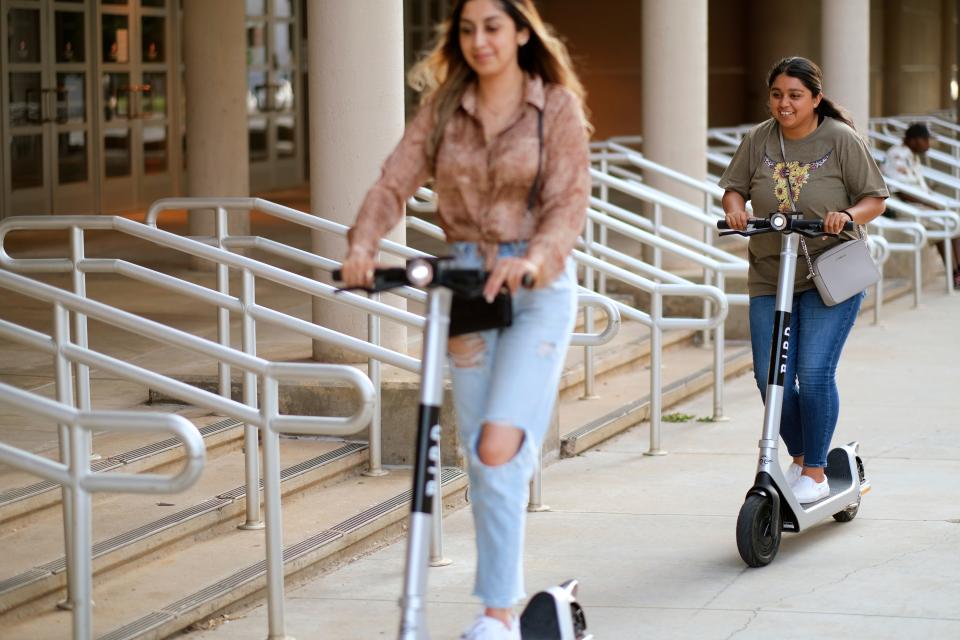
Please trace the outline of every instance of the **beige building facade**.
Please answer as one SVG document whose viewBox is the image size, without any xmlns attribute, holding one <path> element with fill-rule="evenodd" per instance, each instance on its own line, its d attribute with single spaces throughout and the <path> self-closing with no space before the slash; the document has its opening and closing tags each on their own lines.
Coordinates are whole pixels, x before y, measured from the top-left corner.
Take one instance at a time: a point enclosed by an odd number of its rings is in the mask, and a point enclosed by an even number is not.
<svg viewBox="0 0 960 640">
<path fill-rule="evenodd" d="M 173 195 L 244 195 L 308 184 L 313 187 L 313 209 L 348 222 L 361 193 L 376 175 L 379 162 L 399 136 L 415 98 L 404 89 L 403 72 L 433 35 L 432 25 L 447 13 L 447 0 L 3 0 L 0 12 L 0 215 L 123 212 L 141 210 L 158 198 Z M 695 175 L 704 170 L 705 128 L 755 122 L 766 117 L 765 76 L 771 64 L 784 55 L 804 55 L 823 64 L 827 93 L 852 110 L 859 125 L 869 116 L 927 112 L 955 106 L 957 89 L 957 0 L 821 0 L 791 7 L 752 0 L 604 0 L 587 4 L 580 0 L 538 0 L 543 15 L 566 39 L 587 87 L 597 139 L 617 135 L 645 135 L 647 156 Z"/>
</svg>

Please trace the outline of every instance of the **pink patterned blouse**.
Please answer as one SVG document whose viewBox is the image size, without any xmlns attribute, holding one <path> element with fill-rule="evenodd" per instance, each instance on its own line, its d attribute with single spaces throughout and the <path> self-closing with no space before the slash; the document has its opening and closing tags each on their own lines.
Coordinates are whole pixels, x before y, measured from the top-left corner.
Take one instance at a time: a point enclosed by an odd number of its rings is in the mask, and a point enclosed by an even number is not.
<svg viewBox="0 0 960 640">
<path fill-rule="evenodd" d="M 562 86 L 544 83 L 538 76 L 526 77 L 524 103 L 513 122 L 487 144 L 477 112 L 476 85 L 469 85 L 462 98 L 460 107 L 449 120 L 436 155 L 434 187 L 438 197 L 439 221 L 449 241 L 478 242 L 488 257 L 497 243 L 521 240 L 529 241 L 527 258 L 542 263 L 540 282 L 548 285 L 561 270 L 583 227 L 590 189 L 588 138 L 584 115 L 578 97 Z M 401 141 L 383 165 L 381 177 L 366 195 L 348 238 L 352 251 L 364 251 L 372 258 L 379 240 L 402 219 L 406 199 L 432 175 L 426 144 L 432 127 L 432 110 L 425 104 L 407 127 Z M 538 110 L 543 112 L 544 137 L 540 189 L 533 212 L 527 210 L 528 196 L 536 175 L 538 163 Z"/>
</svg>

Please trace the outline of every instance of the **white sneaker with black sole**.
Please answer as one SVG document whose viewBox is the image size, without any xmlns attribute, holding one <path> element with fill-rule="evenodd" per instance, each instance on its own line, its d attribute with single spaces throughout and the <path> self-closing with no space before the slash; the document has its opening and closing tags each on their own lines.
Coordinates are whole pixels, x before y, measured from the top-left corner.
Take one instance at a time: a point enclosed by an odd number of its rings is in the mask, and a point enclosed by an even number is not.
<svg viewBox="0 0 960 640">
<path fill-rule="evenodd" d="M 830 493 L 829 483 L 826 477 L 819 483 L 809 476 L 801 476 L 793 486 L 794 495 L 801 504 L 806 504 L 815 502 L 827 497 Z"/>
</svg>

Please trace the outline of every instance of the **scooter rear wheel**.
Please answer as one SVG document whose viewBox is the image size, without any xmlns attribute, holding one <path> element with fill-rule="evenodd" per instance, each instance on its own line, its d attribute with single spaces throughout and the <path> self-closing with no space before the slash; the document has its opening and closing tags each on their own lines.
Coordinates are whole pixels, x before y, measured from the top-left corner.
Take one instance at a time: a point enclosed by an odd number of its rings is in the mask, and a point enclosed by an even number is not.
<svg viewBox="0 0 960 640">
<path fill-rule="evenodd" d="M 781 529 L 780 514 L 774 510 L 772 500 L 768 497 L 757 494 L 750 494 L 746 499 L 739 513 L 736 533 L 738 550 L 745 563 L 751 567 L 759 567 L 768 565 L 777 554 L 781 538 Z"/>
</svg>

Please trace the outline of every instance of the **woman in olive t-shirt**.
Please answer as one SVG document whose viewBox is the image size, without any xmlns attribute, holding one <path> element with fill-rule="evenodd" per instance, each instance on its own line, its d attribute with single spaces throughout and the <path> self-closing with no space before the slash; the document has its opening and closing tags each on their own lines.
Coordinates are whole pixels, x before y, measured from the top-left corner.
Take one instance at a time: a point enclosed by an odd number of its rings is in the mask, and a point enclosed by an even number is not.
<svg viewBox="0 0 960 640">
<path fill-rule="evenodd" d="M 824 238 L 807 242 L 811 259 L 845 239 L 857 237 L 841 230 L 848 220 L 862 226 L 882 214 L 888 191 L 863 139 L 857 134 L 845 112 L 823 95 L 821 69 L 808 59 L 793 57 L 778 61 L 768 76 L 770 118 L 746 134 L 719 183 L 726 190 L 722 202 L 727 222 L 732 229 L 745 230 L 747 223 L 746 201 L 750 201 L 758 217 L 792 209 L 790 197 L 806 219 L 822 219 L 827 233 L 841 233 L 840 238 Z M 791 334 L 781 419 L 781 435 L 793 460 L 786 475 L 799 502 L 808 504 L 829 496 L 829 486 L 823 469 L 839 413 L 839 398 L 835 376 L 840 353 L 859 310 L 863 293 L 828 308 L 809 279 L 806 260 L 798 260 L 791 317 Z M 750 325 L 755 377 L 763 397 L 767 380 L 761 378 L 770 356 L 781 245 L 779 234 L 763 234 L 749 238 L 748 277 Z M 787 157 L 785 162 L 780 146 L 780 132 Z"/>
</svg>

